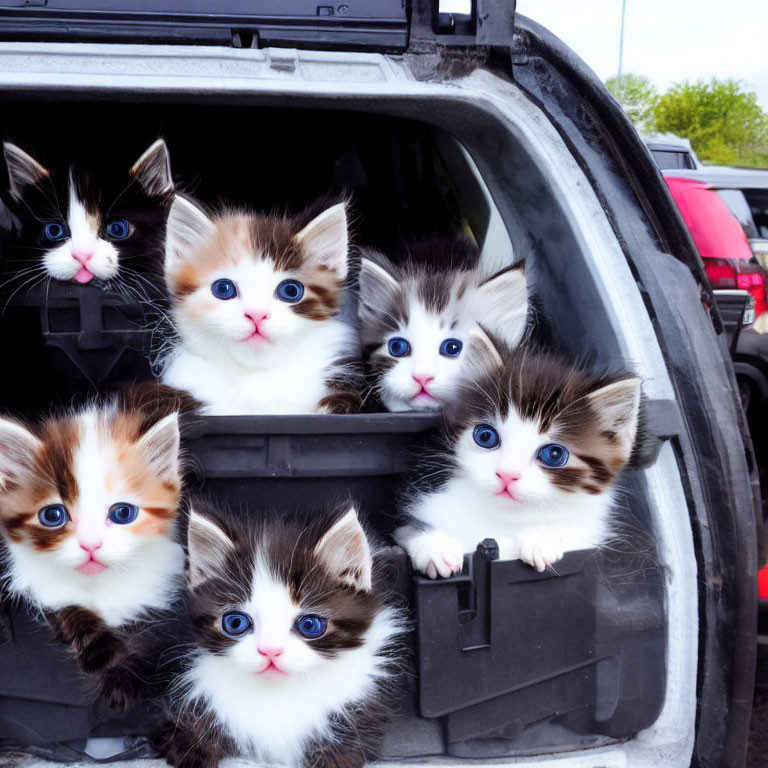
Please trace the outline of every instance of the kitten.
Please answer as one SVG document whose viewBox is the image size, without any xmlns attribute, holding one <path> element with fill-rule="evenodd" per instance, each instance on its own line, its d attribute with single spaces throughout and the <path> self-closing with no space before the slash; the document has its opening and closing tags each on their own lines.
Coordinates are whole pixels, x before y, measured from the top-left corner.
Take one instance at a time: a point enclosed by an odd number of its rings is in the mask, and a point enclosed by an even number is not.
<svg viewBox="0 0 768 768">
<path fill-rule="evenodd" d="M 178 413 L 161 415 L 158 408 L 145 410 L 127 409 L 117 399 L 105 405 L 96 405 L 29 427 L 12 418 L 0 418 L 0 522 L 5 548 L 7 590 L 47 618 L 58 640 L 70 646 L 81 669 L 94 675 L 102 702 L 109 706 L 126 707 L 136 699 L 143 681 L 154 671 L 154 660 L 147 657 L 151 643 L 146 629 L 165 619 L 178 593 L 184 558 L 175 530 L 181 486 Z"/>
<path fill-rule="evenodd" d="M 156 140 L 126 172 L 121 169 L 115 170 L 106 158 L 99 164 L 90 156 L 86 159 L 45 167 L 17 146 L 6 141 L 3 145 L 10 194 L 16 205 L 21 224 L 19 258 L 10 260 L 7 267 L 21 278 L 45 277 L 84 284 L 96 281 L 108 285 L 117 278 L 136 289 L 141 296 L 147 286 L 141 276 L 157 273 L 161 258 L 165 218 L 174 190 L 168 151 L 163 140 Z"/>
<path fill-rule="evenodd" d="M 561 559 L 566 551 L 598 547 L 610 534 L 615 479 L 629 461 L 636 437 L 640 396 L 640 380 L 625 373 L 594 376 L 549 354 L 520 347 L 501 356 L 489 347 L 474 381 L 464 386 L 446 416 L 448 423 L 440 464 L 446 468 L 441 487 L 422 493 L 405 507 L 405 523 L 393 536 L 410 555 L 414 568 L 432 578 L 447 577 L 461 570 L 464 553 L 471 552 L 485 538 L 494 538 L 499 545 L 501 559 L 520 559 L 541 571 Z"/>
<path fill-rule="evenodd" d="M 466 241 L 434 240 L 410 248 L 403 263 L 397 267 L 382 254 L 371 252 L 364 256 L 361 266 L 358 310 L 360 319 L 363 358 L 373 386 L 385 408 L 390 411 L 433 410 L 444 406 L 457 392 L 463 373 L 469 335 L 478 322 L 496 333 L 512 347 L 519 342 L 526 328 L 528 305 L 526 280 L 522 267 L 510 268 L 484 281 L 477 265 L 476 249 Z"/>
<path fill-rule="evenodd" d="M 376 757 L 386 718 L 385 702 L 399 660 L 399 639 L 404 629 L 399 611 L 385 604 L 385 576 L 353 509 L 317 515 L 308 523 L 297 518 L 268 519 L 253 512 L 247 521 L 226 519 L 210 511 L 191 511 L 188 532 L 188 607 L 198 646 L 176 688 L 178 696 L 169 727 L 155 739 L 160 751 L 176 768 L 214 768 L 224 756 L 243 756 L 263 762 L 295 766 L 341 766 L 355 768 Z"/>
<path fill-rule="evenodd" d="M 317 412 L 343 413 L 359 411 L 360 401 L 349 360 L 358 350 L 353 328 L 336 317 L 344 294 L 348 270 L 348 237 L 345 204 L 336 204 L 310 220 L 306 215 L 293 218 L 229 210 L 211 216 L 187 198 L 176 196 L 168 218 L 165 270 L 173 307 L 172 313 L 180 340 L 165 363 L 162 378 L 166 384 L 187 391 L 204 404 L 204 414 L 295 414 Z"/>
</svg>

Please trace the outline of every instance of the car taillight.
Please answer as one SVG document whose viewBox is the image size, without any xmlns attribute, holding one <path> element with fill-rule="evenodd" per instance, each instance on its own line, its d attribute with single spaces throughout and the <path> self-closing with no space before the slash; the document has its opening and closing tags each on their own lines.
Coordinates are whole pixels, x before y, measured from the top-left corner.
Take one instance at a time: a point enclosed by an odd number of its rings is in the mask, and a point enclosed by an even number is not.
<svg viewBox="0 0 768 768">
<path fill-rule="evenodd" d="M 762 275 L 758 273 L 753 273 L 751 274 L 741 274 L 737 275 L 737 288 L 744 290 L 749 290 L 756 286 L 764 286 L 764 279 Z"/>
<path fill-rule="evenodd" d="M 768 599 L 768 565 L 758 571 L 758 596 L 764 599 Z"/>
<path fill-rule="evenodd" d="M 737 277 L 736 272 L 733 266 L 728 260 L 722 259 L 712 259 L 708 258 L 704 260 L 706 272 L 713 288 L 718 289 L 737 288 Z"/>
<path fill-rule="evenodd" d="M 759 316 L 768 309 L 768 305 L 766 299 L 766 286 L 765 275 L 759 265 L 746 263 L 748 264 L 739 264 L 739 272 L 737 275 L 737 287 L 747 291 L 752 295 L 755 301 L 755 317 Z"/>
</svg>

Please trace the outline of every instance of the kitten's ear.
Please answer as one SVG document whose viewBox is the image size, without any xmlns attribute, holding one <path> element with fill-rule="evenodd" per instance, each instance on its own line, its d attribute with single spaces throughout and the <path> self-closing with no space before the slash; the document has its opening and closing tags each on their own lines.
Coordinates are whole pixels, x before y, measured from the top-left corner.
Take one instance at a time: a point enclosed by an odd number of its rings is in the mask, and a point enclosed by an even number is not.
<svg viewBox="0 0 768 768">
<path fill-rule="evenodd" d="M 173 193 L 174 185 L 171 173 L 170 156 L 164 140 L 159 138 L 143 153 L 130 169 L 129 173 L 151 197 L 161 197 Z"/>
<path fill-rule="evenodd" d="M 492 374 L 503 366 L 502 348 L 481 326 L 477 325 L 469 333 L 467 339 L 467 348 L 462 378 L 471 381 L 475 381 L 481 377 Z"/>
<path fill-rule="evenodd" d="M 477 291 L 478 304 L 476 313 L 482 324 L 502 341 L 512 347 L 516 346 L 523 336 L 526 326 L 528 307 L 528 293 L 527 282 L 523 267 L 516 265 L 493 276 L 479 285 Z"/>
<path fill-rule="evenodd" d="M 360 311 L 362 319 L 365 320 L 364 314 L 369 313 L 377 315 L 376 308 L 386 307 L 391 302 L 399 290 L 401 279 L 400 271 L 387 257 L 378 252 L 368 252 L 361 260 L 359 280 Z"/>
<path fill-rule="evenodd" d="M 42 447 L 41 441 L 22 425 L 10 419 L 0 418 L 0 490 L 6 490 L 9 485 L 24 482 L 33 470 L 35 459 Z"/>
<path fill-rule="evenodd" d="M 342 280 L 346 277 L 348 265 L 348 248 L 349 242 L 346 209 L 345 203 L 340 203 L 325 210 L 302 229 L 294 238 L 295 242 L 300 246 L 308 261 L 316 266 L 324 268 L 336 273 Z"/>
<path fill-rule="evenodd" d="M 641 380 L 637 378 L 629 378 L 608 385 L 590 394 L 586 398 L 596 413 L 602 432 L 612 434 L 611 442 L 625 463 L 629 460 L 637 434 L 641 389 Z"/>
<path fill-rule="evenodd" d="M 189 515 L 187 538 L 188 561 L 187 580 L 191 589 L 195 588 L 210 578 L 213 574 L 219 570 L 229 555 L 235 551 L 234 543 L 223 529 L 208 517 L 198 513 L 192 509 Z"/>
<path fill-rule="evenodd" d="M 49 171 L 28 154 L 12 143 L 4 142 L 3 149 L 9 180 L 9 190 L 14 199 L 20 200 L 26 187 L 37 184 L 49 175 Z"/>
<path fill-rule="evenodd" d="M 323 536 L 316 546 L 314 552 L 316 556 L 326 569 L 342 583 L 364 592 L 370 592 L 372 587 L 372 559 L 369 543 L 354 508 L 350 508 Z"/>
<path fill-rule="evenodd" d="M 171 480 L 178 481 L 180 476 L 180 460 L 179 456 L 180 438 L 178 413 L 172 413 L 159 421 L 154 425 L 137 441 L 137 445 L 144 455 L 158 476 Z"/>
<path fill-rule="evenodd" d="M 206 239 L 212 231 L 213 223 L 204 210 L 187 198 L 179 195 L 175 195 L 169 213 L 166 232 L 165 255 L 165 268 L 166 274 L 179 264 L 184 262 L 190 249 Z"/>
</svg>

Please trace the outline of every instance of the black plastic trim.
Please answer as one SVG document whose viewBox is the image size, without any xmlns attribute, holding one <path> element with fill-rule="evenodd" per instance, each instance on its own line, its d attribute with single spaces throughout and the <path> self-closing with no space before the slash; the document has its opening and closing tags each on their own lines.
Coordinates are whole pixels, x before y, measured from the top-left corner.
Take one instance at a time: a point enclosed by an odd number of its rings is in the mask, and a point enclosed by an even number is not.
<svg viewBox="0 0 768 768">
<path fill-rule="evenodd" d="M 0 0 L 0 40 L 199 43 L 226 45 L 240 44 L 244 32 L 251 47 L 271 46 L 325 49 L 403 51 L 408 45 L 408 13 L 403 0 L 350 0 L 324 3 L 305 0 L 262 0 L 258 3 L 248 3 L 243 0 L 224 0 L 218 3 L 186 2 L 182 0 L 107 0 L 100 2 L 85 0 L 47 0 L 44 5 L 23 4 L 14 0 Z"/>
<path fill-rule="evenodd" d="M 713 335 L 703 309 L 693 302 L 674 260 L 648 257 L 659 250 L 670 254 L 689 270 L 703 291 L 710 291 L 702 263 L 655 163 L 623 111 L 592 71 L 551 33 L 527 18 L 518 16 L 511 62 L 513 78 L 544 111 L 580 163 L 601 200 L 647 303 L 686 425 L 676 440 L 697 551 L 700 590 L 699 595 L 700 644 L 697 723 L 693 765 L 708 768 L 743 765 L 751 710 L 756 650 L 756 606 L 757 540 L 760 503 L 756 471 L 746 461 L 753 454 L 745 420 L 738 398 L 738 388 L 725 345 Z M 636 211 L 639 204 L 647 220 L 642 226 Z"/>
</svg>

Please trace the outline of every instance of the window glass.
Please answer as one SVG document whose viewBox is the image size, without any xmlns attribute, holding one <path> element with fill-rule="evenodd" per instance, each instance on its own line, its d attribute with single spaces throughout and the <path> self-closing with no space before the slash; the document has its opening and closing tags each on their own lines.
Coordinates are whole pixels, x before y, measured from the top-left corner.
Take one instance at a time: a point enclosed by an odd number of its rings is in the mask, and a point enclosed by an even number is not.
<svg viewBox="0 0 768 768">
<path fill-rule="evenodd" d="M 677 151 L 652 149 L 651 153 L 660 169 L 690 169 L 695 168 L 688 152 L 684 151 Z"/>
<path fill-rule="evenodd" d="M 759 237 L 758 232 L 754 222 L 752 212 L 743 191 L 735 189 L 725 189 L 717 191 L 741 226 L 748 238 Z"/>
<path fill-rule="evenodd" d="M 750 207 L 754 223 L 759 237 L 768 239 L 768 190 L 747 190 L 744 193 Z"/>
</svg>

